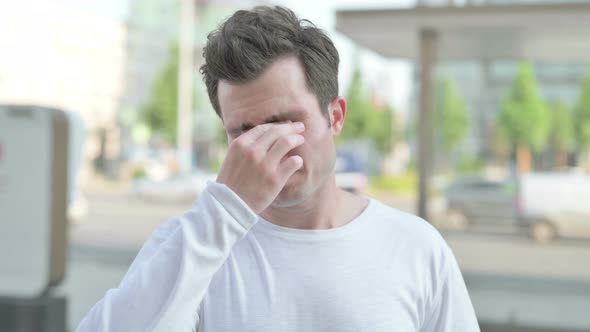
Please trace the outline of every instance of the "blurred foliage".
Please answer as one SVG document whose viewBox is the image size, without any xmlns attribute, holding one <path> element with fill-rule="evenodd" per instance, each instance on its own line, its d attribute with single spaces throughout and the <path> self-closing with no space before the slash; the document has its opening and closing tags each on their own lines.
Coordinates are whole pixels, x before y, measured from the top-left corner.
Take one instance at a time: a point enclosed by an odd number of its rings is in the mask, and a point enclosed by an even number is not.
<svg viewBox="0 0 590 332">
<path fill-rule="evenodd" d="M 208 171 L 212 173 L 219 173 L 221 169 L 222 163 L 222 161 L 218 159 L 214 158 L 212 159 L 211 159 L 209 164 L 208 167 Z"/>
<path fill-rule="evenodd" d="M 362 75 L 360 67 L 356 65 L 353 75 L 347 94 L 347 111 L 345 123 L 341 134 L 341 138 L 346 139 L 357 139 L 368 138 L 373 142 L 377 150 L 382 153 L 386 153 L 390 151 L 392 147 L 393 141 L 398 136 L 394 110 L 389 105 L 379 106 L 374 103 L 365 92 L 362 81 Z"/>
<path fill-rule="evenodd" d="M 372 131 L 370 135 L 378 151 L 382 153 L 387 153 L 391 151 L 395 142 L 399 139 L 399 134 L 397 130 L 398 125 L 393 108 L 387 104 L 382 105 L 370 118 L 373 123 L 369 126 Z"/>
<path fill-rule="evenodd" d="M 445 153 L 449 153 L 456 149 L 464 140 L 466 136 L 469 124 L 468 114 L 467 114 L 464 101 L 454 81 L 447 79 L 443 79 L 437 82 L 434 101 L 434 121 L 435 139 L 442 148 Z"/>
<path fill-rule="evenodd" d="M 168 143 L 173 144 L 176 139 L 177 117 L 178 70 L 178 45 L 171 46 L 169 59 L 155 79 L 152 85 L 151 95 L 147 103 L 141 110 L 142 116 L 152 131 L 158 134 Z"/>
<path fill-rule="evenodd" d="M 574 129 L 572 116 L 572 112 L 562 103 L 554 103 L 549 106 L 550 114 L 550 127 L 549 140 L 554 154 L 555 164 L 557 166 L 567 166 L 567 154 L 574 146 Z"/>
<path fill-rule="evenodd" d="M 151 94 L 147 103 L 141 108 L 141 115 L 143 120 L 152 131 L 160 136 L 166 143 L 173 144 L 176 142 L 177 122 L 178 75 L 179 62 L 178 64 L 179 53 L 178 45 L 174 43 L 170 48 L 170 52 L 169 59 L 155 79 L 152 85 Z M 193 111 L 197 108 L 198 98 L 197 90 L 193 88 Z"/>
<path fill-rule="evenodd" d="M 215 124 L 216 128 L 215 129 L 215 134 L 214 138 L 216 143 L 220 144 L 222 146 L 227 146 L 229 142 L 228 141 L 228 137 L 226 132 L 222 121 L 217 121 Z"/>
<path fill-rule="evenodd" d="M 519 169 L 523 169 L 522 164 L 528 162 L 522 158 L 526 157 L 530 163 L 530 150 L 538 151 L 545 147 L 547 141 L 549 130 L 549 115 L 547 111 L 545 103 L 539 92 L 538 86 L 532 66 L 527 63 L 522 63 L 519 67 L 518 72 L 510 93 L 504 100 L 501 106 L 501 110 L 498 115 L 497 127 L 497 134 L 502 136 L 499 141 L 509 144 L 509 149 L 511 150 L 518 146 L 517 160 L 519 164 Z"/>
<path fill-rule="evenodd" d="M 546 142 L 549 126 L 549 119 L 545 104 L 539 92 L 538 86 L 531 64 L 524 63 L 520 65 L 517 76 L 513 84 L 511 92 L 503 102 L 501 111 L 499 114 L 498 124 L 502 128 L 502 132 L 513 145 L 522 144 L 534 149 L 538 150 L 542 148 Z"/>
<path fill-rule="evenodd" d="M 582 152 L 590 148 L 590 68 L 587 74 L 583 81 L 578 101 L 574 109 L 573 113 L 574 131 L 576 146 L 579 152 Z"/>
<path fill-rule="evenodd" d="M 474 156 L 468 156 L 470 157 L 465 157 L 460 160 L 457 165 L 457 170 L 460 174 L 464 175 L 480 173 L 485 166 L 484 162 L 481 159 Z"/>
<path fill-rule="evenodd" d="M 144 178 L 148 175 L 143 167 L 138 167 L 134 169 L 132 173 L 132 179 L 137 179 Z"/>
<path fill-rule="evenodd" d="M 370 178 L 369 191 L 374 193 L 385 192 L 411 195 L 415 194 L 418 187 L 418 179 L 417 172 L 412 169 L 407 169 L 409 170 L 400 175 L 389 175 L 375 176 Z"/>
</svg>

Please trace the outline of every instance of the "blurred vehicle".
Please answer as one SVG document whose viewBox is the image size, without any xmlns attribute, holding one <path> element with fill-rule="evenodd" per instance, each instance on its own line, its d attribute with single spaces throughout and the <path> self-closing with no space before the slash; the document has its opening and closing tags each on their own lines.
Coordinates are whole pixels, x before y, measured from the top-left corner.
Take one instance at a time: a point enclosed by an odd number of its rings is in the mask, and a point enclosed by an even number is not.
<svg viewBox="0 0 590 332">
<path fill-rule="evenodd" d="M 337 154 L 335 169 L 336 173 L 336 182 L 337 186 L 349 192 L 360 194 L 364 193 L 368 186 L 368 177 L 361 164 L 355 157 L 353 154 L 341 153 Z"/>
<path fill-rule="evenodd" d="M 160 148 L 158 149 L 145 146 L 134 146 L 127 154 L 125 158 L 127 163 L 127 167 L 132 178 L 133 177 L 132 173 L 140 170 L 150 179 L 156 181 L 163 181 L 171 176 L 172 161 L 175 157 L 175 150 Z"/>
<path fill-rule="evenodd" d="M 463 229 L 470 225 L 487 224 L 512 224 L 517 220 L 518 208 L 515 182 L 507 180 L 503 181 L 493 180 L 480 177 L 468 177 L 459 179 L 446 188 L 445 195 L 447 202 L 447 207 L 445 225 L 453 229 Z"/>
<path fill-rule="evenodd" d="M 565 211 L 548 217 L 544 221 L 536 223 L 531 228 L 531 234 L 537 241 L 549 241 L 557 237 L 584 238 L 590 238 L 590 211 Z"/>
<path fill-rule="evenodd" d="M 136 198 L 152 201 L 162 201 L 171 202 L 175 201 L 190 202 L 196 199 L 204 190 L 208 181 L 216 181 L 217 174 L 202 172 L 204 171 L 196 171 L 190 174 L 173 176 L 165 179 L 158 179 L 154 180 L 147 177 L 140 178 L 133 181 L 132 189 L 132 193 Z"/>
<path fill-rule="evenodd" d="M 520 203 L 522 212 L 520 217 L 523 223 L 529 226 L 531 236 L 541 242 L 549 241 L 557 237 L 583 237 L 590 238 L 590 176 L 577 172 L 564 173 L 559 172 L 531 173 L 521 177 L 519 190 L 521 199 Z"/>
<path fill-rule="evenodd" d="M 502 180 L 492 180 L 481 177 L 470 177 L 460 179 L 450 185 L 445 192 L 445 197 L 447 201 L 447 210 L 442 227 L 454 229 L 464 229 L 468 226 L 482 224 L 489 225 L 510 224 L 523 228 L 528 231 L 531 237 L 540 242 L 546 242 L 558 237 L 590 237 L 590 177 L 582 174 L 572 173 L 552 172 L 554 173 L 529 173 L 516 179 Z"/>
</svg>

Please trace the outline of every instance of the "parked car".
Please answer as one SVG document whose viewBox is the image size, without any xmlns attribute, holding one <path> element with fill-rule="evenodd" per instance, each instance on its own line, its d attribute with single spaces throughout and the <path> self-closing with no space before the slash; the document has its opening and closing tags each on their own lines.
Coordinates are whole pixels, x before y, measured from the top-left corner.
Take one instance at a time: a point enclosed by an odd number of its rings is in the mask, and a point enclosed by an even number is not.
<svg viewBox="0 0 590 332">
<path fill-rule="evenodd" d="M 548 217 L 543 221 L 533 224 L 531 228 L 531 234 L 537 241 L 549 241 L 557 237 L 580 238 L 590 239 L 590 212 L 586 211 L 564 211 L 562 212 Z"/>
<path fill-rule="evenodd" d="M 516 192 L 516 185 L 514 181 L 507 180 L 501 181 L 488 179 L 481 177 L 466 177 L 458 180 L 447 187 L 445 194 L 447 205 L 447 226 L 457 229 L 463 229 L 469 225 L 492 224 L 512 224 L 517 220 L 518 210 L 518 200 Z"/>
<path fill-rule="evenodd" d="M 336 174 L 336 182 L 337 186 L 347 191 L 354 193 L 361 194 L 365 192 L 368 186 L 368 177 L 365 172 L 364 172 L 360 162 L 352 154 L 340 153 L 337 155 L 335 168 Z"/>
<path fill-rule="evenodd" d="M 590 237 L 590 177 L 582 174 L 554 172 L 550 173 L 530 173 L 517 178 L 500 181 L 477 177 L 462 178 L 451 184 L 444 193 L 447 201 L 447 208 L 444 226 L 456 229 L 463 229 L 471 225 L 486 224 L 486 225 L 509 224 L 522 228 L 529 233 L 531 237 L 540 242 L 545 242 L 560 237 Z"/>
<path fill-rule="evenodd" d="M 519 182 L 521 217 L 521 221 L 529 226 L 531 236 L 539 241 L 546 242 L 558 237 L 579 237 L 590 238 L 590 176 L 574 172 L 567 173 L 559 172 L 533 173 L 522 176 Z"/>
</svg>

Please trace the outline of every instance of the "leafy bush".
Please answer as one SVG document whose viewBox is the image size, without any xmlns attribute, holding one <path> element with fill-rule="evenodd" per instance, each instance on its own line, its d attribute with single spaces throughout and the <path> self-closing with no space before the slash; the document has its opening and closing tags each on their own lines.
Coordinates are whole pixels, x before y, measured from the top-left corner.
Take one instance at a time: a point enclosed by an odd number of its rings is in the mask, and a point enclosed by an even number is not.
<svg viewBox="0 0 590 332">
<path fill-rule="evenodd" d="M 418 180 L 417 174 L 414 170 L 410 170 L 405 173 L 401 175 L 389 176 L 375 176 L 370 179 L 370 190 L 376 192 L 388 192 L 398 194 L 413 194 L 417 192 Z"/>
</svg>

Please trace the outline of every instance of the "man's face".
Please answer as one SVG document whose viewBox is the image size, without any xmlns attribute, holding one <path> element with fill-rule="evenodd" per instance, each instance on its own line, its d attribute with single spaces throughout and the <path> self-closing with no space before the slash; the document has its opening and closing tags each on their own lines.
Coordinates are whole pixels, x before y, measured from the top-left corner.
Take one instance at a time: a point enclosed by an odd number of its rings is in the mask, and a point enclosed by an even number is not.
<svg viewBox="0 0 590 332">
<path fill-rule="evenodd" d="M 304 144 L 290 151 L 287 155 L 300 155 L 303 160 L 303 167 L 289 178 L 285 186 L 271 206 L 276 207 L 286 207 L 298 205 L 306 199 L 326 182 L 333 173 L 335 160 L 334 131 L 329 125 L 328 121 L 322 113 L 316 96 L 307 88 L 305 74 L 301 65 L 297 58 L 293 56 L 279 59 L 273 63 L 254 81 L 242 84 L 233 84 L 226 81 L 220 81 L 218 87 L 218 96 L 225 129 L 230 142 L 246 131 L 256 126 L 264 123 L 285 121 L 292 122 L 299 121 L 305 123 Z"/>
</svg>

